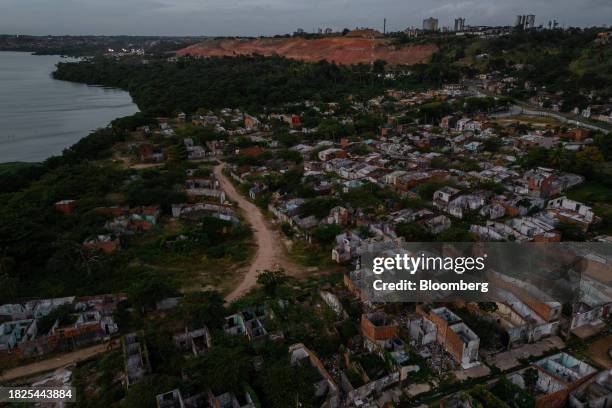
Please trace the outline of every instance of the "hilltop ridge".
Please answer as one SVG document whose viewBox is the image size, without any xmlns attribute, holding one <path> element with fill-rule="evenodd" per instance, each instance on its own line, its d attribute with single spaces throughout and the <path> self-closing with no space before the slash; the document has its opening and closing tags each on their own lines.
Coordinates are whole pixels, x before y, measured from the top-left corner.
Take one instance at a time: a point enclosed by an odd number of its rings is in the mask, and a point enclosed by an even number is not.
<svg viewBox="0 0 612 408">
<path fill-rule="evenodd" d="M 268 56 L 276 54 L 293 59 L 312 62 L 323 60 L 340 64 L 372 63 L 378 59 L 384 60 L 390 64 L 412 64 L 428 62 L 432 54 L 439 49 L 435 44 L 412 45 L 397 48 L 389 39 L 362 36 L 358 37 L 348 35 L 341 37 L 331 37 L 311 39 L 306 39 L 301 37 L 281 38 L 258 38 L 254 39 L 232 38 L 210 39 L 187 47 L 177 51 L 177 56 L 232 56 L 257 54 Z"/>
</svg>

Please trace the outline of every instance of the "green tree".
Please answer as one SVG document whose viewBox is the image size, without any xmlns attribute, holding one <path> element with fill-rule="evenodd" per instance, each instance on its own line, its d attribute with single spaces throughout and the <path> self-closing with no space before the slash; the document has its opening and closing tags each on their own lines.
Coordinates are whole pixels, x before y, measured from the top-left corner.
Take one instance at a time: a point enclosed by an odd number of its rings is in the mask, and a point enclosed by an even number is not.
<svg viewBox="0 0 612 408">
<path fill-rule="evenodd" d="M 474 238 L 472 234 L 467 230 L 459 227 L 452 227 L 442 232 L 435 238 L 439 242 L 473 242 Z"/>
<path fill-rule="evenodd" d="M 221 328 L 226 312 L 224 306 L 224 301 L 221 295 L 215 291 L 206 291 L 204 292 L 195 292 L 186 294 L 181 301 L 179 308 L 181 314 L 187 325 L 191 328 L 195 329 L 203 326 L 207 326 L 211 329 L 216 328 Z"/>
<path fill-rule="evenodd" d="M 295 134 L 290 134 L 286 129 L 275 134 L 274 137 L 279 143 L 285 147 L 290 147 L 296 145 L 301 141 L 300 137 Z"/>
<path fill-rule="evenodd" d="M 562 221 L 558 221 L 556 224 L 555 229 L 560 232 L 563 241 L 569 241 L 582 242 L 586 240 L 586 235 L 582 228 L 578 224 L 569 222 Z"/>
<path fill-rule="evenodd" d="M 171 328 L 166 326 L 160 325 L 158 321 L 146 320 L 145 336 L 149 360 L 153 372 L 163 373 L 167 375 L 175 375 L 180 377 L 183 363 L 183 356 L 181 351 L 177 348 L 173 338 L 175 331 Z"/>
<path fill-rule="evenodd" d="M 552 166 L 556 168 L 561 168 L 567 161 L 567 155 L 565 149 L 560 146 L 550 151 L 548 159 L 549 164 Z"/>
<path fill-rule="evenodd" d="M 322 219 L 328 215 L 331 209 L 335 207 L 341 203 L 339 199 L 331 197 L 317 197 L 305 201 L 298 209 L 298 213 L 301 217 L 305 217 L 313 215 L 318 219 Z"/>
<path fill-rule="evenodd" d="M 264 398 L 267 403 L 266 406 L 281 408 L 293 408 L 297 406 L 304 407 L 315 407 L 314 383 L 316 380 L 316 376 L 310 365 L 291 365 L 289 361 L 283 360 L 276 363 L 266 370 L 262 380 L 264 392 Z"/>
<path fill-rule="evenodd" d="M 295 232 L 289 223 L 285 222 L 284 221 L 281 225 L 281 229 L 285 236 L 289 237 L 287 238 L 292 238 Z"/>
<path fill-rule="evenodd" d="M 133 285 L 129 290 L 129 300 L 143 313 L 147 310 L 151 310 L 155 308 L 158 301 L 168 297 L 176 295 L 177 291 L 163 278 L 156 274 L 149 274 L 148 276 L 144 276 L 143 279 L 133 284 Z"/>
<path fill-rule="evenodd" d="M 549 152 L 547 149 L 540 147 L 530 149 L 527 153 L 527 155 L 523 158 L 522 163 L 523 167 L 527 168 L 531 168 L 543 165 L 544 163 L 548 164 L 549 158 Z"/>
<path fill-rule="evenodd" d="M 176 388 L 180 385 L 180 378 L 172 377 L 166 375 L 156 374 L 145 377 L 133 385 L 129 387 L 125 397 L 121 402 L 121 407 L 128 408 L 146 408 L 155 407 L 157 404 L 156 395 L 169 391 Z"/>
<path fill-rule="evenodd" d="M 385 72 L 385 67 L 387 64 L 386 60 L 378 59 L 374 61 L 372 65 L 372 70 L 374 73 L 381 74 Z"/>
<path fill-rule="evenodd" d="M 342 233 L 342 229 L 339 225 L 335 224 L 329 224 L 325 225 L 320 225 L 315 228 L 312 232 L 312 237 L 319 243 L 324 245 L 329 244 L 334 240 L 336 236 Z"/>
<path fill-rule="evenodd" d="M 448 103 L 444 102 L 430 102 L 422 105 L 419 110 L 420 117 L 427 123 L 435 123 L 439 122 L 441 118 L 451 113 L 452 109 Z"/>
<path fill-rule="evenodd" d="M 494 153 L 498 152 L 501 148 L 502 147 L 502 143 L 500 139 L 496 137 L 493 137 L 486 139 L 483 143 L 484 150 L 490 152 Z"/>
<path fill-rule="evenodd" d="M 283 269 L 281 268 L 275 270 L 265 270 L 259 273 L 257 277 L 257 283 L 263 286 L 266 293 L 271 296 L 275 295 L 278 288 L 286 282 L 288 278 Z"/>
<path fill-rule="evenodd" d="M 424 200 L 431 201 L 433 197 L 434 192 L 438 190 L 443 187 L 448 185 L 448 183 L 441 181 L 430 181 L 422 184 L 417 187 L 417 191 L 420 197 Z"/>
<path fill-rule="evenodd" d="M 251 356 L 247 348 L 246 339 L 243 337 L 218 335 L 215 339 L 215 343 L 205 356 L 190 360 L 186 365 L 185 370 L 201 389 L 210 389 L 217 394 L 230 391 L 235 392 L 242 392 L 244 384 L 248 382 L 249 378 L 249 372 L 251 365 Z"/>
<path fill-rule="evenodd" d="M 523 376 L 526 390 L 529 394 L 534 395 L 539 375 L 538 370 L 532 367 L 525 369 Z"/>
<path fill-rule="evenodd" d="M 420 224 L 416 222 L 403 222 L 397 224 L 395 229 L 398 236 L 403 237 L 406 241 L 411 242 L 428 242 L 433 238 L 431 234 Z"/>
<path fill-rule="evenodd" d="M 9 303 L 15 300 L 17 296 L 17 285 L 18 281 L 13 275 L 13 271 L 15 263 L 13 259 L 7 256 L 0 256 L 0 288 L 3 288 L 0 292 L 0 304 Z"/>
<path fill-rule="evenodd" d="M 597 147 L 589 146 L 576 153 L 574 157 L 574 161 L 572 171 L 583 175 L 587 177 L 591 176 L 600 164 L 604 162 L 604 157 L 600 150 Z"/>
<path fill-rule="evenodd" d="M 491 388 L 491 392 L 498 398 L 506 403 L 511 407 L 518 408 L 532 408 L 535 406 L 535 402 L 532 391 L 522 389 L 513 383 L 506 377 L 502 376 L 496 384 Z"/>
</svg>

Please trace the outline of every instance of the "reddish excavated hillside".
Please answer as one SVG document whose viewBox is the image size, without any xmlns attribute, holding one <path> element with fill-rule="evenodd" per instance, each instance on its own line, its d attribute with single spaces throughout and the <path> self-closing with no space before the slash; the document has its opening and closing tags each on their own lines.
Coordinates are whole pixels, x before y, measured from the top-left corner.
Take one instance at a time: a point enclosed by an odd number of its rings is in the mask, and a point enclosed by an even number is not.
<svg viewBox="0 0 612 408">
<path fill-rule="evenodd" d="M 324 60 L 341 64 L 371 63 L 378 59 L 384 60 L 390 64 L 411 64 L 427 62 L 432 54 L 438 49 L 435 44 L 415 45 L 395 48 L 387 39 L 372 38 L 334 37 L 315 39 L 307 39 L 295 37 L 294 38 L 222 39 L 211 39 L 177 51 L 177 55 L 182 56 L 188 55 L 209 57 L 210 56 L 232 56 L 258 54 L 268 56 L 276 54 L 289 58 L 306 61 L 315 61 Z"/>
</svg>

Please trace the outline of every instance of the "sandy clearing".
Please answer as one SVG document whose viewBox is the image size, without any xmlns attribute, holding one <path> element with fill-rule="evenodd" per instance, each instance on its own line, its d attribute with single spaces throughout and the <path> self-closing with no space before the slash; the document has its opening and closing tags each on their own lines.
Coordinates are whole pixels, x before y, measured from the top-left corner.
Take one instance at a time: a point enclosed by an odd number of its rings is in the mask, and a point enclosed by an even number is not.
<svg viewBox="0 0 612 408">
<path fill-rule="evenodd" d="M 230 293 L 225 298 L 226 302 L 230 302 L 245 294 L 250 289 L 255 286 L 258 273 L 263 270 L 268 269 L 275 269 L 278 267 L 282 267 L 288 275 L 296 276 L 304 273 L 303 268 L 296 264 L 287 257 L 284 251 L 281 237 L 277 231 L 271 228 L 268 222 L 263 215 L 259 208 L 245 198 L 238 192 L 230 181 L 223 173 L 224 163 L 214 167 L 214 173 L 220 183 L 228 198 L 236 203 L 241 210 L 244 217 L 251 227 L 254 235 L 254 240 L 258 248 L 254 257 L 240 284 Z"/>
</svg>

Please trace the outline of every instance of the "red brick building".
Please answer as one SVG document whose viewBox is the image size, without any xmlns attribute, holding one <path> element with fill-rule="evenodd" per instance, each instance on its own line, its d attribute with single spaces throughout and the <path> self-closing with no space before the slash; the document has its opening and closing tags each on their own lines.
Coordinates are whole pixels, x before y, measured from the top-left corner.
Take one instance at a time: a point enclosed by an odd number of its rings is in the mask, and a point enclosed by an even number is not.
<svg viewBox="0 0 612 408">
<path fill-rule="evenodd" d="M 371 313 L 369 314 L 363 314 L 361 318 L 361 330 L 364 337 L 373 342 L 389 340 L 398 336 L 399 327 L 398 327 L 397 323 L 388 318 L 384 313 Z"/>
<path fill-rule="evenodd" d="M 73 212 L 76 207 L 76 201 L 74 200 L 62 200 L 55 203 L 55 209 L 60 212 L 64 214 L 69 214 Z"/>
</svg>

